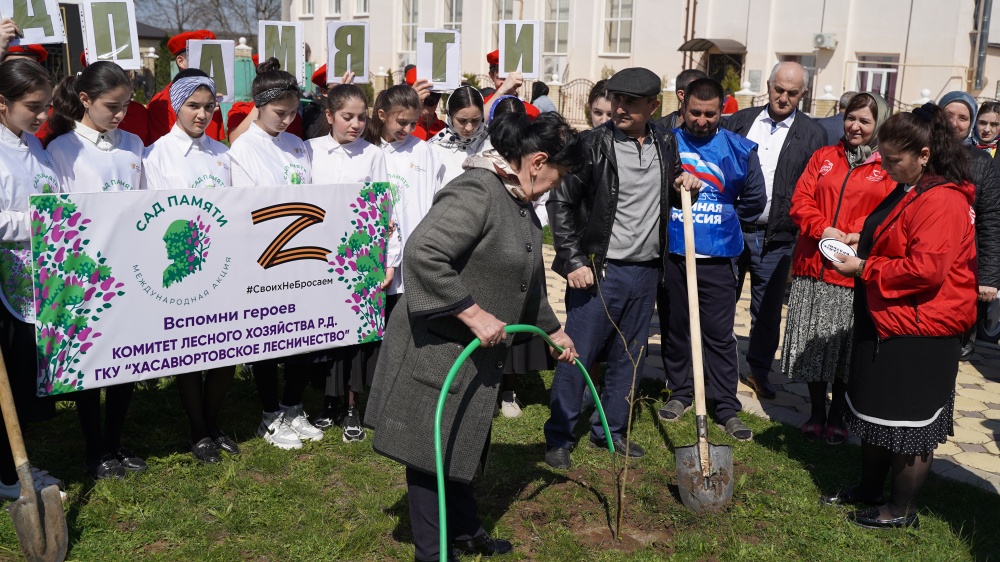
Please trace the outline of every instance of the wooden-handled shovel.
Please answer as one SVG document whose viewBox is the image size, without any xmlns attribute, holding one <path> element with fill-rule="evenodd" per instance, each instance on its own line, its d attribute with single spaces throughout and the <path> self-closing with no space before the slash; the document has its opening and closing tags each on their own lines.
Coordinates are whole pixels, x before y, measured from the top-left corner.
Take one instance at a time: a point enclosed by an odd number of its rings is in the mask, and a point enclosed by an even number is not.
<svg viewBox="0 0 1000 562">
<path fill-rule="evenodd" d="M 56 485 L 51 485 L 38 492 L 34 488 L 33 475 L 24 444 L 6 368 L 2 355 L 0 355 L 0 404 L 21 488 L 20 497 L 6 507 L 12 518 L 15 531 L 26 559 L 32 562 L 62 562 L 66 557 L 68 546 L 67 524 L 59 490 Z"/>
<path fill-rule="evenodd" d="M 724 510 L 731 500 L 734 485 L 733 478 L 732 451 L 730 447 L 710 444 L 707 438 L 707 417 L 705 397 L 702 344 L 696 264 L 695 240 L 690 193 L 681 192 L 684 229 L 686 282 L 688 299 L 694 394 L 698 440 L 696 445 L 677 448 L 675 452 L 680 496 L 684 505 L 694 512 L 716 512 Z"/>
</svg>

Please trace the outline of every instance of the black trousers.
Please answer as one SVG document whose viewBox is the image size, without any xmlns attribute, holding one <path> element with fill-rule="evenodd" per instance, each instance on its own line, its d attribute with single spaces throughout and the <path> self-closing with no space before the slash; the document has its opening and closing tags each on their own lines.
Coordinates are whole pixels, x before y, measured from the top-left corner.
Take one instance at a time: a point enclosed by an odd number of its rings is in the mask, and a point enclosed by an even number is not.
<svg viewBox="0 0 1000 562">
<path fill-rule="evenodd" d="M 751 283 L 751 302 L 750 307 L 751 327 L 746 358 L 752 375 L 766 379 L 771 369 L 780 340 L 781 314 L 794 245 L 791 241 L 779 241 L 765 242 L 765 230 L 754 232 L 744 232 L 745 248 L 738 261 L 738 284 L 736 288 L 737 300 L 741 294 L 744 280 L 749 271 Z"/>
<path fill-rule="evenodd" d="M 736 338 L 733 330 L 736 302 L 736 273 L 732 259 L 724 258 L 697 259 L 697 279 L 706 385 L 715 401 L 717 422 L 724 423 L 742 409 L 737 395 L 738 376 L 738 355 Z M 664 286 L 671 298 L 664 347 L 671 349 L 670 356 L 665 359 L 665 370 L 669 389 L 672 393 L 670 398 L 690 406 L 693 396 L 691 341 L 685 260 L 683 256 L 671 255 L 666 264 Z"/>
<path fill-rule="evenodd" d="M 415 550 L 415 556 L 418 560 L 437 561 L 440 555 L 437 482 L 435 476 L 412 468 L 406 467 L 406 476 L 410 518 Z M 447 517 L 449 530 L 448 535 L 449 544 L 456 540 L 469 540 L 485 532 L 478 514 L 478 507 L 474 495 L 472 485 L 446 479 L 445 484 Z"/>
</svg>

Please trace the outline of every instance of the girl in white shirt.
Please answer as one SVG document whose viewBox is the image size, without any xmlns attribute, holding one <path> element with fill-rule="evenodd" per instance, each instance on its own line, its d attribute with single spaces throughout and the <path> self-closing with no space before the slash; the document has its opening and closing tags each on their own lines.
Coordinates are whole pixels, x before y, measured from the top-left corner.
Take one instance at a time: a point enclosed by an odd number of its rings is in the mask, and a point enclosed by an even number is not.
<svg viewBox="0 0 1000 562">
<path fill-rule="evenodd" d="M 258 66 L 257 75 L 252 84 L 252 97 L 259 114 L 246 131 L 234 141 L 228 153 L 231 163 L 233 187 L 277 186 L 312 183 L 310 165 L 305 145 L 301 139 L 284 131 L 296 116 L 300 93 L 295 76 L 280 69 L 278 60 L 272 57 Z M 310 374 L 303 364 L 284 360 L 267 360 L 254 363 L 252 369 L 263 411 L 257 434 L 276 447 L 284 449 L 297 449 L 302 447 L 302 440 L 322 440 L 322 432 L 311 424 L 303 410 L 302 399 Z M 284 391 L 279 403 L 277 366 L 282 362 L 286 364 Z"/>
<path fill-rule="evenodd" d="M 5 360 L 19 418 L 24 421 L 50 418 L 55 415 L 54 401 L 35 398 L 38 359 L 32 351 L 35 347 L 34 306 L 30 244 L 31 232 L 31 216 L 28 197 L 33 194 L 50 193 L 56 190 L 57 184 L 50 159 L 34 135 L 47 118 L 52 96 L 51 80 L 46 70 L 30 59 L 18 58 L 0 64 L 0 290 L 3 305 L 0 309 L 0 350 Z M 0 433 L 0 499 L 16 500 L 21 492 L 17 473 L 6 431 Z M 37 490 L 53 484 L 61 486 L 61 482 L 41 470 L 33 469 L 34 485 Z"/>
<path fill-rule="evenodd" d="M 428 140 L 432 148 L 444 167 L 442 185 L 445 185 L 464 172 L 462 165 L 468 157 L 479 153 L 488 137 L 484 118 L 483 97 L 478 90 L 470 86 L 462 86 L 454 91 L 448 99 L 446 123 L 447 127 Z"/>
<path fill-rule="evenodd" d="M 397 234 L 400 246 L 404 247 L 409 235 L 428 212 L 435 194 L 441 188 L 444 168 L 428 144 L 412 135 L 421 107 L 419 96 L 414 89 L 406 85 L 397 85 L 382 91 L 375 101 L 372 118 L 364 138 L 384 151 L 389 180 L 392 186 L 394 212 L 397 222 Z M 400 268 L 396 266 L 388 293 L 386 312 L 388 317 L 404 288 L 403 275 Z"/>
<path fill-rule="evenodd" d="M 314 174 L 331 183 L 375 182 L 389 181 L 383 150 L 362 138 L 368 119 L 368 109 L 363 90 L 351 84 L 332 87 L 327 96 L 325 115 L 330 127 L 330 134 L 308 141 L 307 145 Z M 324 429 L 337 424 L 343 424 L 343 442 L 348 443 L 363 440 L 365 436 L 357 406 L 358 394 L 371 382 L 377 359 L 378 341 L 336 349 L 333 355 L 333 365 L 323 364 L 322 368 L 328 370 L 324 411 L 313 421 L 316 426 Z M 397 267 L 402 259 L 397 237 L 390 236 L 386 257 L 387 277 L 381 288 L 384 292 L 391 282 L 392 268 Z M 346 407 L 342 402 L 347 395 Z"/>
<path fill-rule="evenodd" d="M 170 88 L 170 99 L 177 119 L 170 132 L 145 149 L 143 163 L 143 185 L 145 189 L 223 188 L 231 185 L 230 167 L 226 146 L 205 134 L 206 127 L 210 124 L 217 105 L 215 84 L 209 76 L 199 69 L 188 68 L 175 75 Z M 235 372 L 233 366 L 208 370 L 204 376 L 199 371 L 177 375 L 175 381 L 190 427 L 190 440 L 188 445 L 195 460 L 212 463 L 221 461 L 220 449 L 230 454 L 239 454 L 239 446 L 218 429 L 218 416 Z"/>
<path fill-rule="evenodd" d="M 117 128 L 124 117 L 133 92 L 131 80 L 117 64 L 102 60 L 86 67 L 80 75 L 64 78 L 55 91 L 47 150 L 52 159 L 61 192 L 90 192 L 132 190 L 140 187 L 143 143 L 137 136 Z M 98 479 L 125 477 L 126 471 L 141 472 L 147 469 L 145 461 L 121 445 L 122 431 L 134 388 L 134 382 L 105 387 L 104 429 L 101 428 L 101 388 L 75 392 L 76 404 L 86 443 L 85 464 L 90 473 Z"/>
<path fill-rule="evenodd" d="M 114 62 L 101 61 L 87 67 L 76 77 L 68 77 L 61 82 L 55 93 L 53 111 L 46 146 L 54 165 L 62 192 L 82 192 L 134 190 L 140 188 L 143 144 L 138 136 L 117 128 L 124 118 L 133 92 L 131 82 L 126 73 Z"/>
<path fill-rule="evenodd" d="M 252 122 L 248 130 L 232 143 L 229 153 L 232 164 L 232 179 L 234 187 L 252 187 L 303 184 L 312 184 L 310 166 L 304 142 L 299 138 L 285 131 L 297 115 L 300 91 L 294 76 L 280 69 L 279 61 L 273 57 L 259 64 L 252 88 L 255 106 L 258 111 L 258 118 Z"/>
</svg>

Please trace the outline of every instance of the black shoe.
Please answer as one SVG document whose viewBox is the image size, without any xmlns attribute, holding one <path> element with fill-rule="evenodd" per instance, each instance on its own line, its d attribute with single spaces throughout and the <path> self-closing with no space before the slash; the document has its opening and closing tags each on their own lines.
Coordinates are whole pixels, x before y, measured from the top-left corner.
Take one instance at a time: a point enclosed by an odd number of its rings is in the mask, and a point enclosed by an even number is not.
<svg viewBox="0 0 1000 562">
<path fill-rule="evenodd" d="M 889 519 L 880 519 L 880 507 L 873 507 L 863 510 L 849 512 L 846 519 L 862 527 L 873 529 L 890 529 L 910 527 L 915 529 L 919 528 L 919 519 L 917 513 Z"/>
<path fill-rule="evenodd" d="M 825 504 L 832 505 L 854 505 L 858 504 L 879 505 L 884 502 L 884 498 L 881 494 L 873 498 L 866 498 L 860 495 L 860 487 L 854 487 L 850 488 L 844 488 L 838 491 L 834 494 L 821 496 L 820 501 Z"/>
<path fill-rule="evenodd" d="M 213 441 L 218 449 L 232 455 L 236 455 L 240 453 L 240 450 L 235 440 L 220 432 L 216 432 L 211 435 Z"/>
<path fill-rule="evenodd" d="M 346 409 L 340 404 L 327 400 L 321 413 L 317 416 L 310 419 L 310 423 L 315 427 L 321 430 L 325 430 L 335 426 L 340 426 L 346 416 Z"/>
<path fill-rule="evenodd" d="M 480 555 L 484 557 L 488 557 L 510 553 L 513 549 L 513 544 L 506 540 L 493 538 L 486 532 L 472 539 L 461 541 L 457 540 L 453 542 L 453 547 L 459 551 L 459 553 L 469 555 Z"/>
<path fill-rule="evenodd" d="M 120 447 L 113 453 L 122 467 L 126 470 L 132 472 L 142 472 L 146 471 L 148 467 L 145 461 L 126 448 Z"/>
<path fill-rule="evenodd" d="M 210 437 L 206 437 L 190 446 L 190 450 L 195 459 L 204 463 L 217 463 L 221 461 L 221 455 L 214 441 Z"/>
<path fill-rule="evenodd" d="M 766 377 L 759 377 L 753 374 L 748 374 L 743 382 L 753 390 L 760 399 L 774 399 L 776 396 L 776 391 Z"/>
<path fill-rule="evenodd" d="M 561 447 L 554 447 L 547 449 L 545 455 L 545 462 L 550 466 L 557 469 L 569 469 L 571 465 L 570 454 L 570 449 Z"/>
<path fill-rule="evenodd" d="M 629 458 L 641 458 L 645 456 L 645 450 L 635 442 L 627 442 L 623 437 L 613 438 L 613 443 L 616 453 L 620 455 L 625 456 L 627 449 Z M 607 450 L 607 442 L 605 438 L 596 439 L 591 435 L 590 442 L 593 447 Z"/>
<path fill-rule="evenodd" d="M 126 471 L 114 454 L 106 454 L 96 460 L 84 462 L 86 469 L 96 480 L 113 479 L 123 479 L 126 475 Z"/>
</svg>

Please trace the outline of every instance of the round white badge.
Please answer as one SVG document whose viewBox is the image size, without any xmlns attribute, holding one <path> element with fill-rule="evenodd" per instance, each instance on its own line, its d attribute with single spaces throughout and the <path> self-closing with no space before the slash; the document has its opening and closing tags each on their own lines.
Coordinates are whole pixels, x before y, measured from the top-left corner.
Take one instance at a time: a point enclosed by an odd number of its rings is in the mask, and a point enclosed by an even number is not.
<svg viewBox="0 0 1000 562">
<path fill-rule="evenodd" d="M 819 250 L 826 259 L 838 263 L 842 263 L 842 261 L 836 258 L 836 254 L 844 254 L 850 256 L 856 256 L 855 250 L 846 244 L 834 238 L 824 238 L 819 241 Z"/>
</svg>

